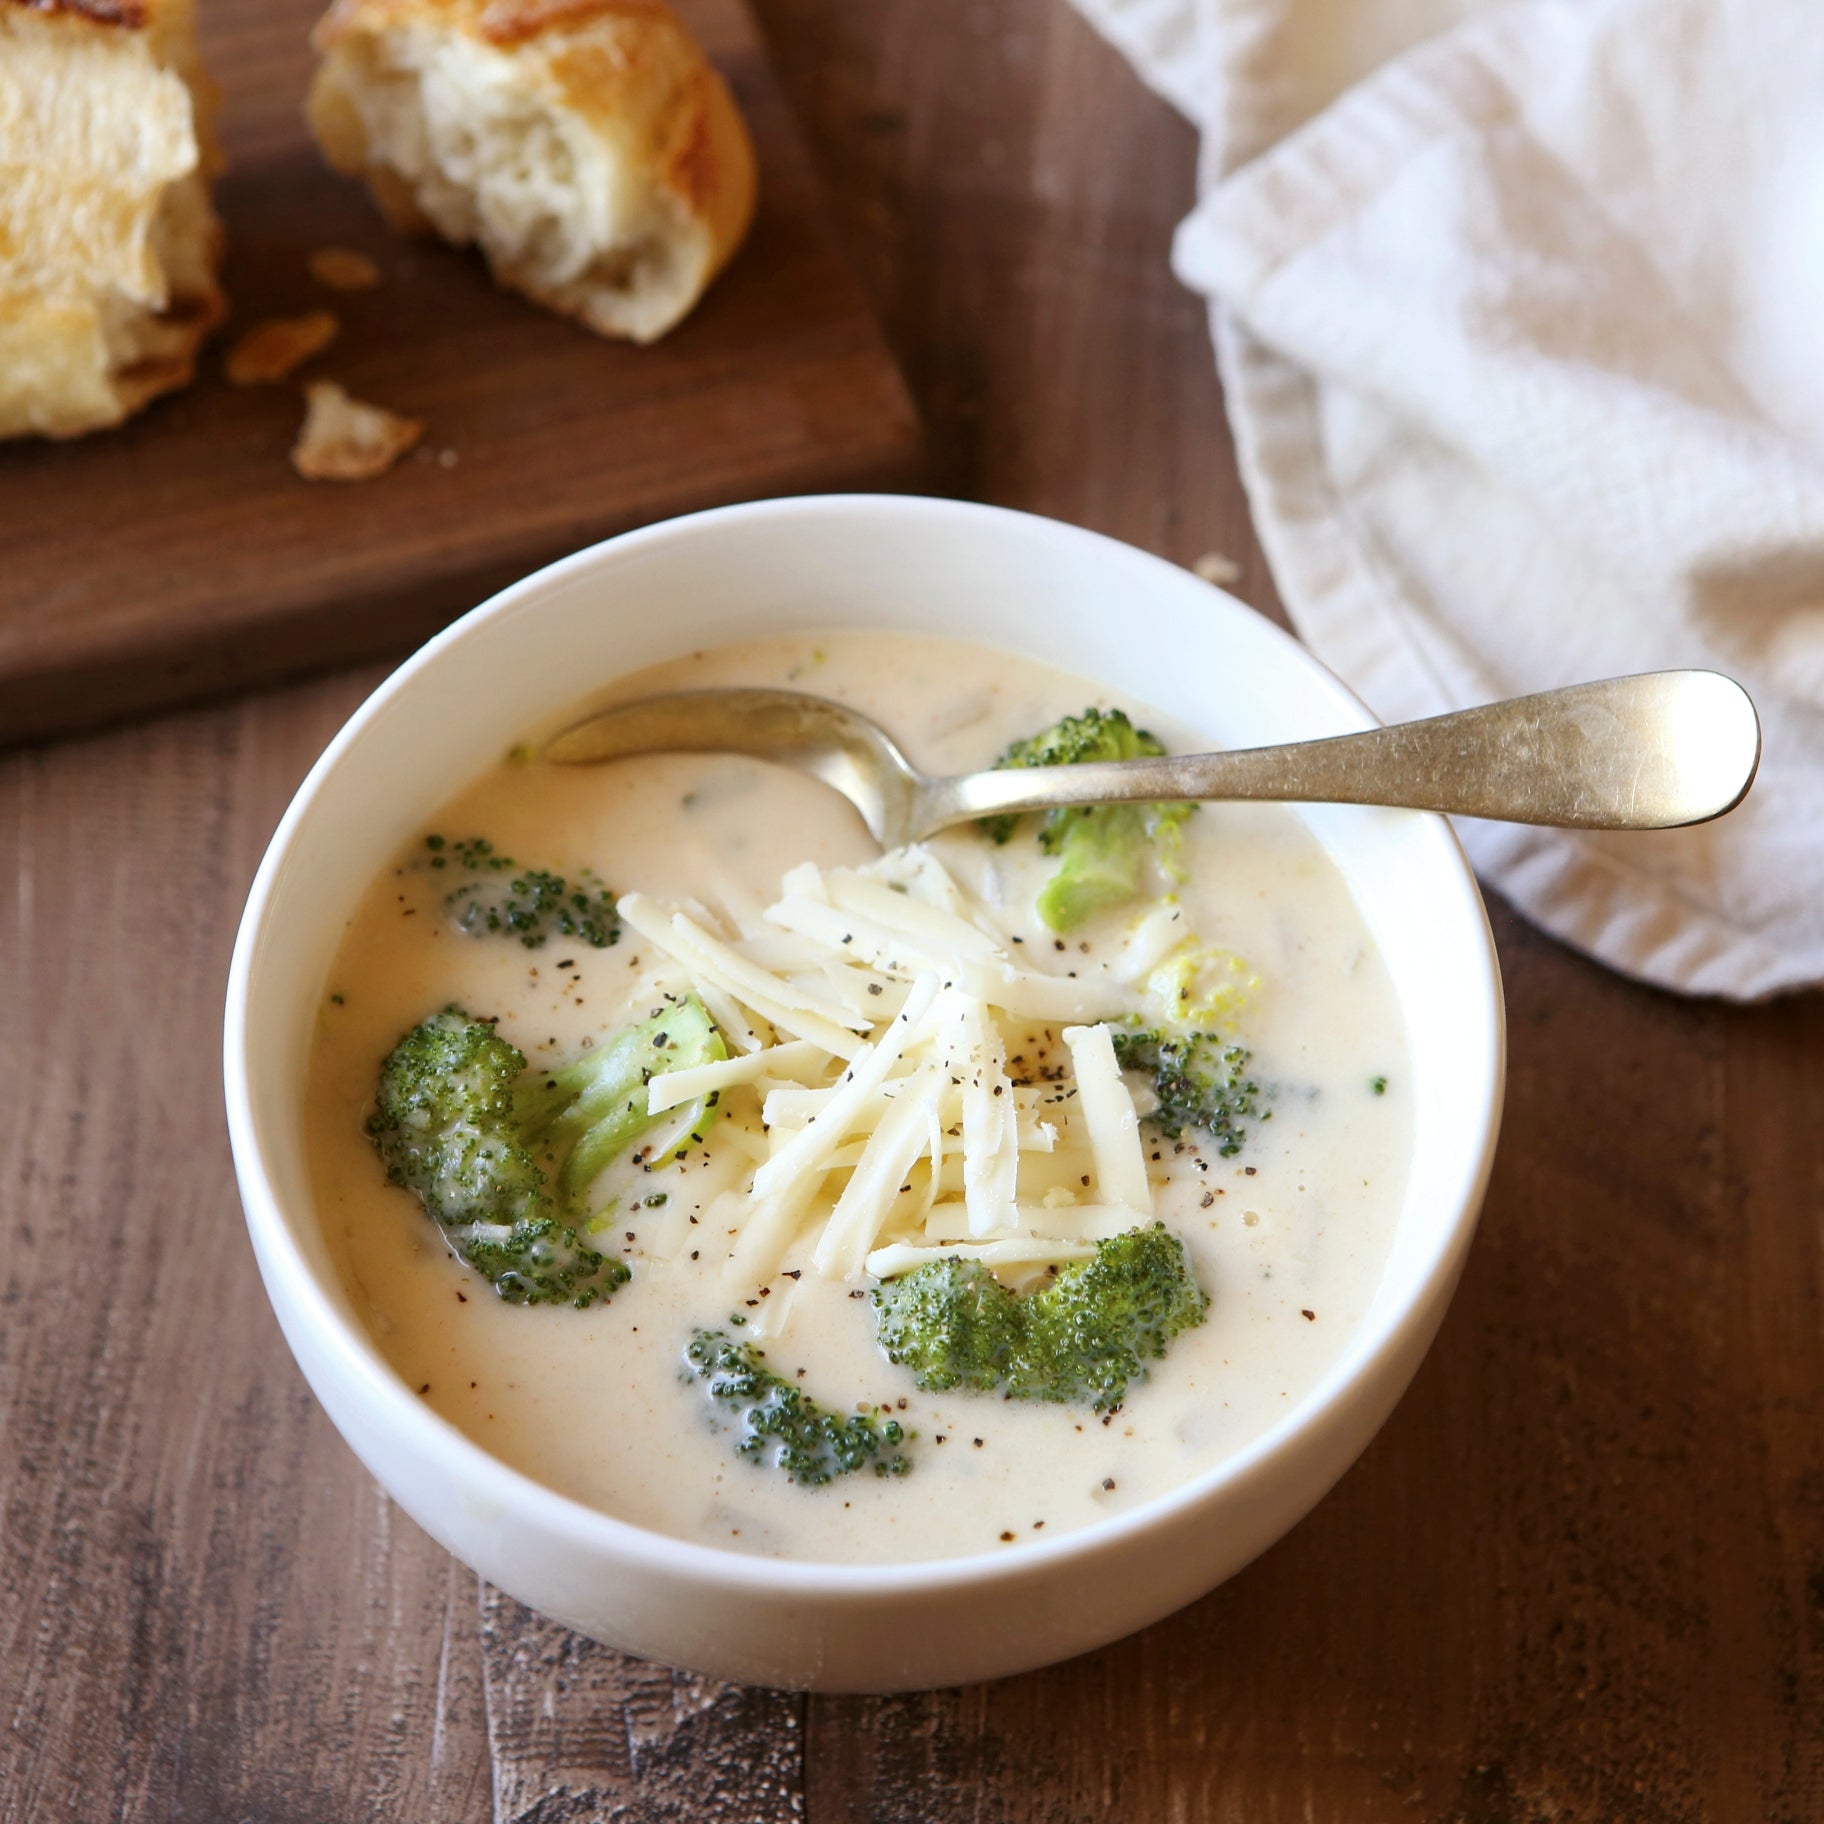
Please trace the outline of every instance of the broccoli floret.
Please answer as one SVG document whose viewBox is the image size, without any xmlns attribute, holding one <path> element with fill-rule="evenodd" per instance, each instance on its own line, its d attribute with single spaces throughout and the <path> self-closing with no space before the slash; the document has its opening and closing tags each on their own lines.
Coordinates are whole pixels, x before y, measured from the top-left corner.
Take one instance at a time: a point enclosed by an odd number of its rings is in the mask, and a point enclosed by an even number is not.
<svg viewBox="0 0 1824 1824">
<path fill-rule="evenodd" d="M 927 1264 L 873 1291 L 877 1338 L 891 1363 L 909 1368 L 923 1391 L 1001 1391 L 1006 1398 L 1089 1405 L 1104 1413 L 1120 1406 L 1130 1385 L 1147 1379 L 1147 1361 L 1161 1359 L 1176 1335 L 1203 1322 L 1209 1300 L 1192 1276 L 1181 1241 L 1158 1223 L 1099 1242 L 1094 1259 L 1067 1267 L 1042 1289 L 1022 1295 L 1003 1287 L 981 1263 L 956 1257 Z"/>
<path fill-rule="evenodd" d="M 1059 866 L 1038 897 L 1035 910 L 1048 928 L 1061 933 L 1074 929 L 1093 913 L 1131 900 L 1142 890 L 1144 869 L 1149 853 L 1168 875 L 1177 876 L 1182 823 L 1196 806 L 1183 802 L 1064 806 L 1045 813 L 1037 833 L 1042 850 L 1059 859 Z M 996 763 L 996 770 L 1124 760 L 1165 754 L 1164 746 L 1148 732 L 1136 728 L 1123 711 L 1090 708 L 1010 747 Z M 981 819 L 981 827 L 999 844 L 1010 840 L 1020 818 L 1010 815 Z"/>
<path fill-rule="evenodd" d="M 516 1091 L 515 1110 L 526 1139 L 561 1158 L 559 1186 L 563 1198 L 577 1204 L 606 1166 L 655 1123 L 647 1111 L 647 1087 L 656 1075 L 726 1059 L 726 1046 L 700 999 L 693 994 L 667 998 L 647 1019 L 624 1028 L 560 1068 L 527 1073 Z M 715 1116 L 717 1097 L 706 1098 L 702 1120 L 691 1122 L 689 1138 L 697 1142 Z"/>
<path fill-rule="evenodd" d="M 1022 1366 L 1029 1331 L 1028 1302 L 1040 1292 L 1023 1298 L 1011 1292 L 981 1263 L 954 1256 L 924 1265 L 872 1291 L 877 1341 L 893 1364 L 912 1368 L 921 1390 L 990 1392 L 1007 1382 L 1026 1385 L 1032 1378 Z"/>
<path fill-rule="evenodd" d="M 1146 995 L 1158 1010 L 1157 1024 L 1166 1036 L 1180 1039 L 1237 1023 L 1247 1009 L 1259 984 L 1259 978 L 1243 959 L 1224 946 L 1203 944 L 1194 937 L 1177 945 L 1145 974 L 1143 984 Z"/>
<path fill-rule="evenodd" d="M 1169 1033 L 1153 1028 L 1115 1028 L 1112 1036 L 1119 1063 L 1150 1078 L 1158 1106 L 1145 1118 L 1169 1138 L 1179 1138 L 1188 1127 L 1212 1137 L 1222 1157 L 1237 1155 L 1249 1135 L 1245 1122 L 1268 1118 L 1261 1108 L 1262 1091 L 1248 1074 L 1251 1052 L 1207 1032 Z"/>
<path fill-rule="evenodd" d="M 904 1476 L 911 1468 L 911 1460 L 897 1448 L 907 1441 L 903 1428 L 890 1417 L 879 1423 L 862 1412 L 839 1418 L 765 1365 L 761 1351 L 718 1330 L 699 1330 L 684 1351 L 687 1374 L 702 1380 L 708 1397 L 739 1423 L 738 1454 L 775 1466 L 800 1485 L 814 1488 L 872 1463 L 876 1475 Z"/>
<path fill-rule="evenodd" d="M 628 1267 L 590 1247 L 578 1232 L 583 1195 L 603 1168 L 653 1122 L 645 1112 L 644 1085 L 657 1073 L 723 1058 L 727 1051 L 701 1004 L 692 997 L 666 1007 L 556 1070 L 528 1072 L 526 1058 L 492 1025 L 453 1005 L 412 1028 L 384 1060 L 368 1132 L 392 1182 L 415 1193 L 457 1254 L 513 1303 L 567 1302 L 581 1308 L 609 1295 L 630 1277 Z"/>
<path fill-rule="evenodd" d="M 460 929 L 470 934 L 502 933 L 517 936 L 527 948 L 541 948 L 554 933 L 600 949 L 617 943 L 621 928 L 611 893 L 586 869 L 573 885 L 563 876 L 548 870 L 527 867 L 494 851 L 492 844 L 479 837 L 450 842 L 435 833 L 424 838 L 431 869 L 452 867 L 480 877 L 464 881 L 447 894 L 445 904 Z"/>
</svg>

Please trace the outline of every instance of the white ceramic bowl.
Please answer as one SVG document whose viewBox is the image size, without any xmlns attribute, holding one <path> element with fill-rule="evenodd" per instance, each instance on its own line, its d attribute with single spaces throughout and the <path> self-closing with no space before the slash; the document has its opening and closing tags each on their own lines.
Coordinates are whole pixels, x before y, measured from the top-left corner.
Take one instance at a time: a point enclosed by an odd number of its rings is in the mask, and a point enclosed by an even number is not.
<svg viewBox="0 0 1824 1824">
<path fill-rule="evenodd" d="M 1270 1432 L 1165 1498 L 1058 1539 L 988 1556 L 876 1567 L 771 1561 L 662 1537 L 576 1504 L 496 1461 L 414 1397 L 363 1332 L 328 1256 L 313 1207 L 302 1120 L 308 1040 L 344 923 L 373 876 L 452 794 L 516 740 L 559 726 L 575 702 L 619 673 L 755 632 L 846 626 L 929 631 L 1034 655 L 1128 693 L 1230 747 L 1369 727 L 1364 708 L 1292 640 L 1245 607 L 1168 563 L 1067 525 L 979 506 L 901 497 L 824 497 L 730 508 L 651 527 L 586 550 L 521 582 L 459 621 L 396 672 L 345 726 L 300 788 L 257 874 L 235 950 L 226 1009 L 225 1062 L 229 1126 L 248 1223 L 266 1286 L 298 1364 L 345 1440 L 401 1506 L 450 1551 L 528 1604 L 620 1649 L 724 1678 L 837 1691 L 921 1688 L 1012 1674 L 1098 1646 L 1171 1612 L 1235 1572 L 1302 1518 L 1361 1452 L 1408 1383 L 1440 1323 L 1472 1235 L 1495 1147 L 1503 1083 L 1503 1012 L 1496 962 L 1477 886 L 1447 825 L 1436 816 L 1317 806 L 1298 812 L 1340 867 L 1388 965 L 1407 1022 L 1417 1117 L 1412 1174 L 1389 1264 L 1370 1310 L 1329 1372 Z"/>
</svg>

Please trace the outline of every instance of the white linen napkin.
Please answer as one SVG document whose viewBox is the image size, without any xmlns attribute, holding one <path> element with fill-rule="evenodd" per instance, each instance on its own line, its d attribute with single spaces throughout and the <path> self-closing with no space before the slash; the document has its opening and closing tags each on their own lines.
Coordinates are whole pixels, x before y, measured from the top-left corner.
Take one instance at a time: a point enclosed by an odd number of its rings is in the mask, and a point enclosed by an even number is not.
<svg viewBox="0 0 1824 1824">
<path fill-rule="evenodd" d="M 1742 810 L 1695 831 L 1600 837 L 1461 822 L 1477 871 L 1542 927 L 1622 971 L 1682 991 L 1750 998 L 1824 980 L 1824 15 L 1803 0 L 1075 0 L 1153 86 L 1204 127 L 1201 198 L 1176 242 L 1178 274 L 1211 301 L 1213 332 L 1255 522 L 1290 615 L 1308 644 L 1387 719 L 1415 717 L 1569 681 L 1670 666 L 1710 666 L 1738 676 L 1756 697 L 1767 736 L 1760 778 Z"/>
</svg>

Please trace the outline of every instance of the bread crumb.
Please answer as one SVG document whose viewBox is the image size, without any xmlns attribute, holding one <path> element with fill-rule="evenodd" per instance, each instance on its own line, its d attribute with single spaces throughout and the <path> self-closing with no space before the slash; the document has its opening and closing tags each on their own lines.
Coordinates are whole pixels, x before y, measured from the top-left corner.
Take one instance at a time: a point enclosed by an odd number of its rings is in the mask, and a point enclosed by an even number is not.
<svg viewBox="0 0 1824 1824">
<path fill-rule="evenodd" d="M 316 250 L 309 257 L 308 265 L 312 277 L 327 288 L 342 292 L 357 292 L 376 288 L 381 282 L 382 276 L 378 265 L 366 255 L 354 250 L 337 247 L 327 247 Z"/>
<path fill-rule="evenodd" d="M 294 468 L 305 478 L 351 481 L 380 476 L 417 443 L 423 432 L 423 423 L 351 397 L 340 385 L 330 381 L 314 381 L 306 387 L 307 413 L 291 455 Z"/>
<path fill-rule="evenodd" d="M 1217 586 L 1228 586 L 1242 579 L 1242 567 L 1237 561 L 1222 553 L 1212 551 L 1205 553 L 1196 559 L 1192 566 L 1194 573 L 1207 582 Z"/>
<path fill-rule="evenodd" d="M 244 334 L 229 351 L 225 362 L 228 380 L 240 386 L 280 381 L 335 340 L 340 325 L 334 313 L 319 309 L 299 316 L 268 319 Z"/>
</svg>

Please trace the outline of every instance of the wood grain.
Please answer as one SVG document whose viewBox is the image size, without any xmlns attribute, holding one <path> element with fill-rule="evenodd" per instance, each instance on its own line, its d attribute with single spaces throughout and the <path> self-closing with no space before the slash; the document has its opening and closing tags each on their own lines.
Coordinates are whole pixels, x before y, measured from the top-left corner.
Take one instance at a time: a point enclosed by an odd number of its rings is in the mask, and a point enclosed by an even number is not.
<svg viewBox="0 0 1824 1824">
<path fill-rule="evenodd" d="M 196 383 L 114 432 L 62 445 L 0 444 L 0 739 L 24 739 L 219 690 L 407 648 L 504 583 L 558 554 L 630 525 L 735 499 L 848 485 L 895 485 L 912 475 L 919 436 L 909 402 L 860 287 L 834 245 L 820 192 L 743 0 L 687 0 L 682 8 L 731 82 L 752 125 L 762 169 L 762 205 L 750 240 L 692 317 L 652 349 L 609 343 L 493 288 L 477 256 L 392 236 L 360 188 L 330 173 L 306 135 L 299 111 L 311 66 L 306 36 L 320 0 L 224 0 L 203 9 L 205 55 L 226 100 L 223 134 L 230 165 L 218 196 L 230 242 L 225 278 L 235 315 Z M 220 349 L 248 326 L 311 306 L 332 307 L 342 322 L 338 341 L 307 369 L 426 423 L 425 443 L 390 476 L 358 485 L 303 482 L 286 459 L 303 411 L 297 383 L 236 389 L 222 375 Z M 309 254 L 328 245 L 364 250 L 387 276 L 378 291 L 330 295 L 308 277 Z"/>
<path fill-rule="evenodd" d="M 545 1619 L 486 1585 L 481 1592 L 481 1633 L 497 1824 L 590 1824 L 606 1816 L 632 1824 L 792 1824 L 802 1817 L 803 1700 L 794 1694 L 732 1686 L 631 1659 Z"/>
<path fill-rule="evenodd" d="M 215 1081 L 220 996 L 231 926 L 261 846 L 296 781 L 372 673 L 0 760 L 0 846 L 17 886 L 0 908 L 0 1463 L 0 1820 L 435 1821 L 808 1817 L 815 1824 L 1292 1824 L 1817 1824 L 1824 1791 L 1824 997 L 1746 1009 L 1680 1002 L 1614 979 L 1493 909 L 1512 1013 L 1510 1101 L 1496 1180 L 1461 1293 L 1414 1388 L 1357 1468 L 1292 1536 L 1212 1596 L 1135 1638 L 1057 1669 L 977 1689 L 900 1698 L 803 1700 L 699 1686 L 580 1643 L 477 1585 L 380 1498 L 303 1390 L 265 1308 L 234 1203 Z M 948 486 L 1087 523 L 1186 562 L 1215 549 L 1243 563 L 1242 595 L 1272 605 L 1224 440 L 1200 313 L 1164 270 L 1171 226 L 1191 188 L 1191 139 L 1056 0 L 766 0 L 773 53 L 833 191 L 837 222 L 912 380 Z"/>
</svg>

